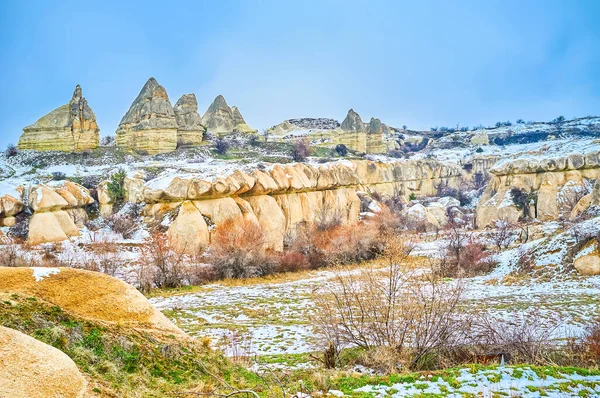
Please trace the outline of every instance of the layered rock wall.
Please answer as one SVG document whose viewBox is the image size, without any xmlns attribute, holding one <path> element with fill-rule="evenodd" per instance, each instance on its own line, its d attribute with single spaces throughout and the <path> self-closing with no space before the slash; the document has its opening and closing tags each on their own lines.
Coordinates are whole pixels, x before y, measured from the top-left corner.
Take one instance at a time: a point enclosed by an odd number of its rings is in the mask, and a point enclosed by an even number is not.
<svg viewBox="0 0 600 398">
<path fill-rule="evenodd" d="M 514 222 L 527 213 L 530 217 L 539 219 L 543 221 L 556 219 L 562 216 L 568 216 L 577 207 L 587 207 L 583 205 L 579 206 L 578 201 L 587 200 L 588 207 L 595 199 L 593 192 L 584 196 L 591 189 L 592 183 L 600 178 L 600 152 L 593 152 L 586 154 L 574 154 L 561 158 L 537 160 L 518 160 L 498 165 L 490 169 L 491 178 L 480 200 L 476 210 L 476 224 L 480 229 L 492 224 L 497 220 L 504 220 Z M 522 190 L 527 195 L 528 207 L 516 203 L 511 192 L 514 189 Z"/>
<path fill-rule="evenodd" d="M 277 251 L 283 248 L 284 237 L 294 235 L 300 226 L 310 225 L 334 217 L 344 225 L 355 225 L 358 221 L 360 210 L 360 200 L 356 192 L 377 192 L 383 195 L 400 195 L 406 198 L 412 193 L 420 195 L 434 195 L 438 184 L 443 181 L 452 186 L 458 186 L 462 171 L 458 167 L 444 165 L 435 161 L 401 161 L 390 163 L 363 161 L 345 161 L 320 165 L 299 164 L 287 165 L 274 165 L 267 169 L 241 171 L 209 181 L 194 176 L 176 177 L 161 186 L 151 183 L 144 186 L 141 196 L 145 204 L 143 213 L 148 223 L 159 222 L 168 214 L 175 214 L 174 220 L 167 231 L 173 246 L 183 251 L 196 253 L 210 244 L 212 231 L 227 220 L 244 219 L 259 225 L 265 236 L 265 247 Z"/>
<path fill-rule="evenodd" d="M 177 147 L 178 133 L 178 126 L 174 111 L 164 87 L 159 84 L 154 78 L 150 78 L 144 86 L 121 121 L 116 131 L 117 145 L 129 149 L 146 152 L 152 154 L 174 151 Z"/>
</svg>

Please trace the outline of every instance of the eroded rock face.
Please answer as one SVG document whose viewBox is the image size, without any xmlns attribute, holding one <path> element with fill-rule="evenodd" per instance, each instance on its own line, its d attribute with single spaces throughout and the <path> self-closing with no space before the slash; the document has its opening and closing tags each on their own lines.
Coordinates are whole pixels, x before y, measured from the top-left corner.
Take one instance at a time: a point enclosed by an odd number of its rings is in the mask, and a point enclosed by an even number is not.
<svg viewBox="0 0 600 398">
<path fill-rule="evenodd" d="M 594 152 L 587 154 L 576 154 L 561 158 L 537 160 L 520 159 L 495 166 L 490 169 L 492 177 L 481 198 L 476 209 L 476 223 L 478 228 L 483 228 L 500 219 L 513 223 L 527 213 L 531 216 L 546 221 L 555 219 L 563 215 L 573 218 L 582 213 L 593 203 L 594 189 L 588 198 L 584 195 L 590 180 L 597 180 L 600 176 L 600 168 L 597 161 L 598 153 Z M 531 197 L 530 209 L 517 209 L 511 194 L 512 189 L 522 190 Z"/>
<path fill-rule="evenodd" d="M 15 330 L 0 326 L 0 376 L 0 397 L 25 398 L 68 397 L 79 398 L 84 397 L 87 383 L 74 362 L 63 352 L 42 342 Z"/>
<path fill-rule="evenodd" d="M 169 152 L 175 150 L 177 146 L 178 126 L 174 111 L 165 89 L 152 77 L 146 83 L 119 124 L 116 133 L 118 146 L 140 151 L 144 151 L 150 154 Z"/>
<path fill-rule="evenodd" d="M 57 108 L 34 123 L 24 128 L 18 144 L 18 149 L 29 150 L 81 151 L 95 148 L 99 146 L 99 130 L 94 113 L 83 96 L 81 88 L 78 84 L 69 103 Z"/>
<path fill-rule="evenodd" d="M 80 236 L 79 228 L 83 226 L 87 220 L 87 213 L 83 208 L 95 202 L 88 189 L 71 181 L 64 181 L 53 186 L 45 185 L 34 185 L 29 188 L 28 201 L 30 207 L 34 212 L 29 222 L 28 244 L 35 245 L 50 242 L 56 242 L 65 240 L 72 236 Z"/>
<path fill-rule="evenodd" d="M 184 94 L 178 100 L 173 108 L 178 127 L 177 134 L 177 146 L 192 146 L 199 145 L 202 141 L 204 131 L 204 127 L 202 125 L 202 119 L 198 112 L 198 106 L 195 94 Z"/>
<path fill-rule="evenodd" d="M 218 95 L 202 117 L 202 124 L 206 127 L 209 132 L 217 134 L 227 134 L 236 132 L 241 133 L 255 133 L 256 131 L 248 126 L 237 107 L 230 108 L 225 99 L 222 95 Z"/>
<path fill-rule="evenodd" d="M 440 181 L 447 181 L 453 186 L 457 186 L 461 175 L 461 168 L 443 165 L 437 161 L 424 160 L 420 161 L 401 161 L 389 163 L 364 161 L 346 161 L 323 164 L 318 167 L 306 164 L 271 165 L 268 169 L 247 171 L 237 170 L 229 176 L 221 176 L 207 182 L 199 177 L 175 177 L 168 185 L 158 188 L 150 182 L 144 186 L 143 196 L 146 203 L 143 213 L 149 222 L 163 219 L 165 214 L 179 208 L 178 215 L 169 230 L 169 236 L 174 245 L 185 252 L 196 253 L 211 242 L 209 224 L 217 227 L 226 221 L 244 218 L 259 225 L 265 236 L 264 248 L 278 251 L 282 249 L 284 236 L 293 236 L 299 227 L 313 225 L 317 222 L 328 222 L 327 217 L 338 217 L 343 225 L 357 225 L 361 203 L 356 191 L 377 192 L 385 196 L 399 193 L 407 197 L 412 192 L 422 195 L 433 195 Z M 435 229 L 446 222 L 445 210 L 456 202 L 446 198 L 438 207 L 426 208 L 426 221 Z"/>
</svg>

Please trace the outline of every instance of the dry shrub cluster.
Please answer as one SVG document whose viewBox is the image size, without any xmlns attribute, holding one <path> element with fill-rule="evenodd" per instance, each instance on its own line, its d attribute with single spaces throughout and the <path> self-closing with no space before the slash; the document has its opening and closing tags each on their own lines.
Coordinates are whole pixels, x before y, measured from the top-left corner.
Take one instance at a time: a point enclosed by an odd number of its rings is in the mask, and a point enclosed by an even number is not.
<svg viewBox="0 0 600 398">
<path fill-rule="evenodd" d="M 496 265 L 489 254 L 484 244 L 476 240 L 471 232 L 463 229 L 458 225 L 450 222 L 446 228 L 446 233 L 447 245 L 442 249 L 434 266 L 434 271 L 437 275 L 447 277 L 469 277 L 488 273 L 494 269 Z"/>
<path fill-rule="evenodd" d="M 594 324 L 583 337 L 557 341 L 557 332 L 562 326 L 559 318 L 552 319 L 536 309 L 523 312 L 516 311 L 511 320 L 499 320 L 488 316 L 485 305 L 472 312 L 462 305 L 463 289 L 459 279 L 447 283 L 434 273 L 417 274 L 406 264 L 411 245 L 397 238 L 386 246 L 384 268 L 372 268 L 359 273 L 336 270 L 333 280 L 314 294 L 316 306 L 314 321 L 316 330 L 323 338 L 323 355 L 321 361 L 329 367 L 339 366 L 341 349 L 356 347 L 361 350 L 357 362 L 376 370 L 389 373 L 401 370 L 431 370 L 458 366 L 469 363 L 525 363 L 537 365 L 579 366 L 597 366 L 600 361 L 600 323 Z"/>
<path fill-rule="evenodd" d="M 369 364 L 387 371 L 393 371 L 401 368 L 418 369 L 431 367 L 438 360 L 435 353 L 462 340 L 464 331 L 463 320 L 456 313 L 463 292 L 460 283 L 444 283 L 432 274 L 416 274 L 405 266 L 412 247 L 410 243 L 390 234 L 386 239 L 385 257 L 386 265 L 382 268 L 370 268 L 359 273 L 336 271 L 333 282 L 322 287 L 315 295 L 316 310 L 314 319 L 317 331 L 324 337 L 331 352 L 331 344 L 339 350 L 343 347 L 359 347 L 365 350 L 365 359 Z"/>
</svg>

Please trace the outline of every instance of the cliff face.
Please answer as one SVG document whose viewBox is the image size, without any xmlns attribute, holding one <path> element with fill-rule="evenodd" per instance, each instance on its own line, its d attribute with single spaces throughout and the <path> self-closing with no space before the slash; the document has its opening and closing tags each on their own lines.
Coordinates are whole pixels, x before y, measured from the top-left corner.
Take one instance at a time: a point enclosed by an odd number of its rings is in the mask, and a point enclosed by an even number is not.
<svg viewBox="0 0 600 398">
<path fill-rule="evenodd" d="M 492 167 L 490 173 L 492 177 L 485 190 L 476 209 L 476 223 L 478 228 L 483 228 L 492 224 L 496 220 L 505 220 L 511 222 L 515 222 L 527 212 L 530 217 L 539 219 L 543 221 L 556 219 L 561 216 L 569 216 L 577 207 L 579 212 L 583 211 L 596 200 L 593 193 L 586 194 L 590 189 L 590 183 L 600 177 L 600 153 L 594 152 L 583 155 L 579 154 L 573 154 L 563 158 L 545 159 L 540 161 L 526 160 L 518 160 Z M 516 203 L 511 193 L 511 189 L 518 189 L 527 194 L 528 207 Z"/>
<path fill-rule="evenodd" d="M 144 151 L 150 154 L 169 152 L 175 150 L 177 146 L 177 140 L 178 126 L 173 108 L 169 100 L 166 90 L 154 78 L 150 78 L 144 86 L 121 121 L 116 131 L 117 145 L 133 150 Z"/>
<path fill-rule="evenodd" d="M 18 149 L 31 150 L 80 151 L 99 147 L 99 130 L 94 113 L 83 96 L 81 87 L 77 85 L 70 102 L 54 110 L 31 125 L 24 128 L 18 144 Z"/>
<path fill-rule="evenodd" d="M 126 187 L 129 192 L 138 191 L 137 197 L 145 204 L 143 212 L 148 223 L 162 220 L 167 213 L 176 212 L 177 216 L 167 232 L 173 246 L 185 251 L 195 253 L 210 244 L 211 232 L 206 220 L 217 226 L 230 219 L 246 219 L 260 226 L 266 237 L 266 247 L 275 250 L 282 250 L 284 236 L 295 232 L 300 225 L 312 225 L 321 217 L 337 216 L 345 226 L 357 224 L 360 210 L 360 200 L 356 191 L 377 192 L 383 195 L 402 195 L 407 198 L 412 192 L 421 195 L 433 195 L 440 181 L 448 181 L 450 185 L 457 186 L 461 173 L 459 168 L 432 161 L 400 161 L 392 163 L 382 163 L 366 161 L 346 161 L 315 166 L 306 164 L 274 165 L 264 170 L 238 170 L 231 174 L 208 181 L 191 176 L 176 177 L 161 186 L 150 183 L 140 188 L 131 181 Z"/>
</svg>

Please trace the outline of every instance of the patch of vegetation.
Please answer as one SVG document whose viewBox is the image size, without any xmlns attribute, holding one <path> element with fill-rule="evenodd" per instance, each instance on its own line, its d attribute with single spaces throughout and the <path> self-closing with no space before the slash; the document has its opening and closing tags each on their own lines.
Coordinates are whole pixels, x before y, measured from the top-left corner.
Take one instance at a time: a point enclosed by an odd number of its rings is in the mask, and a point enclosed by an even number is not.
<svg viewBox="0 0 600 398">
<path fill-rule="evenodd" d="M 111 198 L 115 203 L 119 203 L 123 201 L 125 197 L 124 180 L 126 176 L 125 170 L 121 169 L 111 175 L 108 182 L 107 187 L 109 194 Z"/>
<path fill-rule="evenodd" d="M 220 389 L 219 379 L 242 388 L 249 385 L 260 391 L 261 386 L 255 386 L 254 376 L 247 371 L 228 362 L 221 354 L 210 349 L 207 342 L 183 341 L 171 336 L 156 335 L 146 331 L 137 331 L 115 326 L 103 326 L 74 317 L 60 308 L 44 301 L 23 295 L 4 295 L 0 301 L 0 325 L 18 330 L 66 353 L 92 381 L 92 388 L 104 396 L 124 397 L 129 396 L 159 397 L 183 394 L 187 391 L 209 392 Z"/>
</svg>

